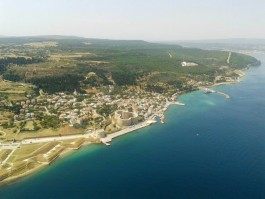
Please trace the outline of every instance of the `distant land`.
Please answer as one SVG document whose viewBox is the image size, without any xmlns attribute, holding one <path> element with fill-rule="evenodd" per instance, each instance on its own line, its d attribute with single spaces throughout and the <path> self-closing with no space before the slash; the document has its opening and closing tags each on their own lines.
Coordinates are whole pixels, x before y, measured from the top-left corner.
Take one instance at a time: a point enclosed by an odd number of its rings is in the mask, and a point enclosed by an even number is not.
<svg viewBox="0 0 265 199">
<path fill-rule="evenodd" d="M 264 46 L 265 42 L 265 39 L 258 39 L 252 38 L 254 39 L 244 38 L 233 38 L 229 39 L 221 39 L 201 40 L 188 40 L 170 41 L 164 42 L 162 43 L 172 44 L 176 44 L 188 47 L 193 47 L 197 48 L 210 49 L 223 50 L 227 49 L 240 50 L 240 51 L 245 50 L 259 50 L 263 51 L 265 50 Z"/>
</svg>

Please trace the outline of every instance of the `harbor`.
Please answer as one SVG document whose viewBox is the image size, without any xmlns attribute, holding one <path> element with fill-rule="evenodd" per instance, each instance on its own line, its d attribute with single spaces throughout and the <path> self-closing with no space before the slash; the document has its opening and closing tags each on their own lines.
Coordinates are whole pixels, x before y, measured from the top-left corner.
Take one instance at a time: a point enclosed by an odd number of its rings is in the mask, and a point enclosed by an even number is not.
<svg viewBox="0 0 265 199">
<path fill-rule="evenodd" d="M 185 104 L 180 102 L 175 101 L 177 102 L 167 102 L 163 109 L 157 113 L 155 113 L 151 116 L 145 121 L 138 124 L 133 125 L 116 132 L 115 133 L 107 134 L 106 137 L 100 139 L 102 143 L 106 145 L 106 146 L 110 146 L 110 142 L 115 138 L 126 134 L 140 129 L 144 128 L 157 122 L 156 118 L 158 117 L 159 118 L 161 123 L 164 124 L 165 122 L 165 113 L 169 106 L 173 105 L 184 106 L 185 106 Z"/>
</svg>

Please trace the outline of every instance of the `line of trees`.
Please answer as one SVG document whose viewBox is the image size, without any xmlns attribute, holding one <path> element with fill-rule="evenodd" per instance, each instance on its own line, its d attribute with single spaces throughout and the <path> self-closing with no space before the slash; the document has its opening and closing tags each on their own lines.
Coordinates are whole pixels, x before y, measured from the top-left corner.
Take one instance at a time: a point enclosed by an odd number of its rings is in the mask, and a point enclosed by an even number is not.
<svg viewBox="0 0 265 199">
<path fill-rule="evenodd" d="M 9 64 L 25 65 L 28 64 L 39 63 L 43 61 L 43 59 L 41 58 L 33 58 L 17 57 L 8 57 L 0 59 L 0 74 L 4 73 L 6 70 Z"/>
<path fill-rule="evenodd" d="M 84 78 L 83 76 L 74 74 L 64 74 L 66 75 L 56 76 L 51 76 L 39 78 L 33 78 L 29 80 L 29 83 L 31 83 L 35 85 L 40 89 L 42 89 L 46 92 L 50 93 L 50 94 L 58 92 L 74 92 L 76 89 L 79 93 L 81 91 L 80 86 L 80 80 L 81 82 Z"/>
</svg>

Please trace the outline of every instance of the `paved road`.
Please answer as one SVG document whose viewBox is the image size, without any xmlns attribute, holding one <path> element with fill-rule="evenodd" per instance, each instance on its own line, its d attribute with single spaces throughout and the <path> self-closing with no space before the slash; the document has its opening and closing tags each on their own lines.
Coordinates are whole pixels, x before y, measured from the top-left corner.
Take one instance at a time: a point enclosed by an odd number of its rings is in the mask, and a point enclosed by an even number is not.
<svg viewBox="0 0 265 199">
<path fill-rule="evenodd" d="M 27 144 L 42 143 L 56 141 L 62 141 L 74 139 L 83 138 L 90 138 L 94 136 L 92 135 L 95 135 L 96 133 L 96 135 L 102 131 L 104 130 L 96 130 L 98 131 L 94 134 L 95 133 L 87 134 L 76 135 L 62 136 L 50 137 L 40 138 L 36 138 L 26 139 L 22 140 L 21 144 Z"/>
<path fill-rule="evenodd" d="M 143 128 L 150 125 L 152 122 L 145 121 L 147 122 L 140 123 L 136 125 L 129 127 L 126 128 L 117 132 L 107 135 L 105 138 L 101 138 L 101 142 L 107 145 L 108 145 L 107 143 L 112 141 L 113 138 L 118 137 L 133 131 Z"/>
</svg>

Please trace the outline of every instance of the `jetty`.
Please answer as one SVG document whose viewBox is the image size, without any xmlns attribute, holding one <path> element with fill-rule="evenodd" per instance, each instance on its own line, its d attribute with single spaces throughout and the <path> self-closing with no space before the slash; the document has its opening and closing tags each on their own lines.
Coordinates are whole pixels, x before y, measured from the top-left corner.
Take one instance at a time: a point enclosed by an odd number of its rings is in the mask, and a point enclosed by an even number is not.
<svg viewBox="0 0 265 199">
<path fill-rule="evenodd" d="M 212 90 L 214 89 L 205 88 L 201 88 L 199 89 L 203 91 L 203 92 L 207 94 L 210 93 L 214 93 L 219 94 L 225 96 L 226 99 L 229 99 L 231 97 L 227 94 L 219 91 Z"/>
<path fill-rule="evenodd" d="M 180 102 L 173 102 L 172 105 L 174 105 L 185 106 L 185 104 Z"/>
</svg>

